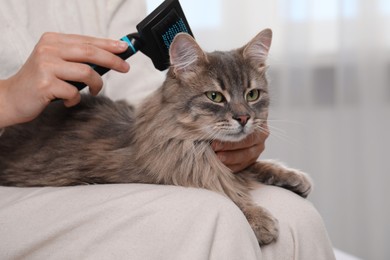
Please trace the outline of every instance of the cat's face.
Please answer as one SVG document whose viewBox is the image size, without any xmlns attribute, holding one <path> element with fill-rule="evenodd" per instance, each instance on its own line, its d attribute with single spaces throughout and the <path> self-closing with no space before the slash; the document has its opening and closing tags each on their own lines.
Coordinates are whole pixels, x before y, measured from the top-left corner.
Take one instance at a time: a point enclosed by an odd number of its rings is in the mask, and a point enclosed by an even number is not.
<svg viewBox="0 0 390 260">
<path fill-rule="evenodd" d="M 266 120 L 268 111 L 269 99 L 267 85 L 265 61 L 271 41 L 272 34 L 270 30 L 265 30 L 260 33 L 249 43 L 242 48 L 228 52 L 222 52 L 204 53 L 190 36 L 184 34 L 177 36 L 172 44 L 170 53 L 172 66 L 167 76 L 172 83 L 165 89 L 164 96 L 167 102 L 176 103 L 177 116 L 182 126 L 195 133 L 202 139 L 228 141 L 239 141 L 257 129 L 261 130 L 262 125 Z"/>
</svg>

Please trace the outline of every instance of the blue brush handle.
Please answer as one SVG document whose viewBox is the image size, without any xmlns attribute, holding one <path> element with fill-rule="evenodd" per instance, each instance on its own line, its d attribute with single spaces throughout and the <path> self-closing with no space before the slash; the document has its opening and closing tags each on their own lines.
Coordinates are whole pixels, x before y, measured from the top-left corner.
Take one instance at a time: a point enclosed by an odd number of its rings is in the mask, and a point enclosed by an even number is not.
<svg viewBox="0 0 390 260">
<path fill-rule="evenodd" d="M 119 40 L 125 41 L 128 45 L 128 49 L 124 52 L 116 55 L 118 56 L 124 60 L 125 60 L 134 54 L 139 50 L 141 42 L 138 33 L 134 33 L 123 37 Z M 100 66 L 92 64 L 89 64 L 99 75 L 103 75 L 110 70 L 110 69 Z M 75 86 L 79 91 L 86 87 L 86 84 L 82 82 L 70 81 L 65 81 Z"/>
</svg>

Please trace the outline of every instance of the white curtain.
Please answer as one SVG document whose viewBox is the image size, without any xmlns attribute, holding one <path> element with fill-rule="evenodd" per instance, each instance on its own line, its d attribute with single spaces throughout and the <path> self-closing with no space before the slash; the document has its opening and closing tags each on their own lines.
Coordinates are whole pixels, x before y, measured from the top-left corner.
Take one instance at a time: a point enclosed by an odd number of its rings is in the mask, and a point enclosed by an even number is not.
<svg viewBox="0 0 390 260">
<path fill-rule="evenodd" d="M 241 46 L 262 29 L 268 27 L 273 28 L 274 36 L 269 63 L 270 86 L 273 102 L 270 116 L 271 136 L 268 141 L 264 158 L 278 158 L 292 167 L 299 168 L 309 173 L 314 179 L 315 189 L 310 198 L 323 216 L 334 246 L 365 259 L 390 259 L 390 69 L 390 0 L 211 0 L 180 0 L 197 40 L 207 50 L 226 50 Z"/>
</svg>

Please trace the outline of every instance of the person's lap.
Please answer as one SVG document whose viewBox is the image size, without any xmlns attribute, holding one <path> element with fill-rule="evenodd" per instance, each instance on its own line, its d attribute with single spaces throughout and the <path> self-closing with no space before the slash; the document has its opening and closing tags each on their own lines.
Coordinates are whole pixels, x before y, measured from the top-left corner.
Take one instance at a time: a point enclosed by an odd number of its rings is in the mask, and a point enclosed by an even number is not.
<svg viewBox="0 0 390 260">
<path fill-rule="evenodd" d="M 266 208 L 278 219 L 280 232 L 277 242 L 269 245 L 262 248 L 262 255 L 263 259 L 279 259 L 283 260 L 294 259 L 305 259 L 328 260 L 335 259 L 333 249 L 323 222 L 321 217 L 310 201 L 299 196 L 285 189 L 273 186 L 265 185 L 259 185 L 259 187 L 252 192 L 252 196 L 256 203 Z"/>
<path fill-rule="evenodd" d="M 253 193 L 255 201 L 267 208 L 279 219 L 281 235 L 278 242 L 262 248 L 262 257 L 255 237 L 243 214 L 229 199 L 210 191 L 198 189 L 169 186 L 140 184 L 118 184 L 114 185 L 98 185 L 52 188 L 16 188 L 0 187 L 0 259 L 24 258 L 33 259 L 255 259 L 289 259 L 293 256 L 303 259 L 309 253 L 311 257 L 323 254 L 324 258 L 316 257 L 316 259 L 330 259 L 331 248 L 321 218 L 309 202 L 283 189 L 262 185 Z M 286 258 L 274 258 L 283 254 Z"/>
</svg>

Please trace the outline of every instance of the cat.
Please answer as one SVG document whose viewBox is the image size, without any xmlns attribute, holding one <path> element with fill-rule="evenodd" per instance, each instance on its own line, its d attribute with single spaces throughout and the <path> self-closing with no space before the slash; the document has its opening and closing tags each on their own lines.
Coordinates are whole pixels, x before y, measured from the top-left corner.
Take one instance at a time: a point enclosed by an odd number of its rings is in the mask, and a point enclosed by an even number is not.
<svg viewBox="0 0 390 260">
<path fill-rule="evenodd" d="M 255 233 L 260 245 L 269 244 L 278 238 L 278 221 L 265 209 L 252 202 L 249 192 L 257 182 L 284 187 L 304 197 L 311 191 L 311 183 L 307 175 L 297 170 L 287 168 L 278 163 L 270 161 L 259 161 L 235 175 L 219 160 L 209 144 L 214 140 L 237 142 L 255 131 L 266 131 L 263 127 L 267 120 L 269 101 L 266 61 L 272 39 L 272 30 L 266 29 L 258 33 L 246 46 L 230 51 L 205 53 L 190 35 L 182 33 L 176 36 L 169 49 L 171 65 L 163 85 L 151 95 L 136 109 L 122 101 L 116 102 L 104 97 L 83 96 L 80 105 L 66 109 L 61 102 L 54 102 L 37 118 L 31 122 L 6 128 L 0 140 L 0 185 L 25 187 L 32 186 L 62 186 L 86 184 L 121 183 L 142 183 L 175 185 L 208 189 L 226 195 L 241 209 Z"/>
</svg>

